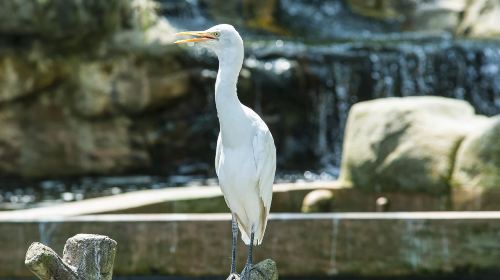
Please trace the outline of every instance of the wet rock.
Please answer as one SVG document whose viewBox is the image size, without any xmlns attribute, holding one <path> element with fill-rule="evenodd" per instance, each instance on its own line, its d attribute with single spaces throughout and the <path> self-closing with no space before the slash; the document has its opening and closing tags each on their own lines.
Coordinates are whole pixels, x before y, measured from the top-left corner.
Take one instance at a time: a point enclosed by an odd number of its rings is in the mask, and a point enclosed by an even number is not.
<svg viewBox="0 0 500 280">
<path fill-rule="evenodd" d="M 340 179 L 345 182 L 350 182 L 354 187 L 375 191 L 397 190 L 402 191 L 419 191 L 431 193 L 447 193 L 456 151 L 462 139 L 480 123 L 484 122 L 485 118 L 475 115 L 472 107 L 466 102 L 436 97 L 407 97 L 401 98 L 382 99 L 358 103 L 353 106 L 349 114 L 345 135 Z"/>
<path fill-rule="evenodd" d="M 452 180 L 453 185 L 471 189 L 476 188 L 491 189 L 500 187 L 500 117 L 498 116 L 493 118 L 485 124 L 479 127 L 469 134 L 465 138 L 457 152 Z"/>
<path fill-rule="evenodd" d="M 303 201 L 301 210 L 303 213 L 326 212 L 332 211 L 333 206 L 333 202 L 334 196 L 332 190 L 315 190 L 310 192 L 305 196 Z"/>
</svg>

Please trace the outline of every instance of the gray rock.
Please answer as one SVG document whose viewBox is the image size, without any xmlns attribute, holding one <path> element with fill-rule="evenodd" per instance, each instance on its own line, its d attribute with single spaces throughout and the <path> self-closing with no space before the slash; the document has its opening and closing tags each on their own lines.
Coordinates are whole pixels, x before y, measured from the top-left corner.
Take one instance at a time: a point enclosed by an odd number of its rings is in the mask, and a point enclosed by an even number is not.
<svg viewBox="0 0 500 280">
<path fill-rule="evenodd" d="M 349 114 L 345 135 L 340 180 L 347 184 L 351 184 L 359 188 L 375 191 L 417 191 L 433 193 L 444 193 L 448 191 L 450 177 L 453 169 L 455 153 L 462 139 L 480 123 L 484 122 L 488 118 L 475 115 L 472 106 L 465 102 L 456 100 L 438 97 L 408 97 L 382 99 L 359 103 L 353 106 Z"/>
<path fill-rule="evenodd" d="M 250 280 L 277 280 L 279 276 L 277 266 L 275 261 L 271 259 L 267 259 L 260 262 L 253 267 L 250 273 Z"/>
<path fill-rule="evenodd" d="M 274 260 L 270 259 L 266 259 L 253 266 L 250 272 L 250 280 L 278 280 L 279 275 L 278 274 L 277 266 Z M 244 279 L 242 275 L 234 274 L 230 274 L 225 280 L 237 280 Z"/>
<path fill-rule="evenodd" d="M 487 189 L 500 188 L 500 115 L 493 118 L 484 125 L 480 126 L 466 137 L 458 150 L 455 162 L 452 178 L 452 182 L 453 186 L 467 188 L 476 188 Z"/>
</svg>

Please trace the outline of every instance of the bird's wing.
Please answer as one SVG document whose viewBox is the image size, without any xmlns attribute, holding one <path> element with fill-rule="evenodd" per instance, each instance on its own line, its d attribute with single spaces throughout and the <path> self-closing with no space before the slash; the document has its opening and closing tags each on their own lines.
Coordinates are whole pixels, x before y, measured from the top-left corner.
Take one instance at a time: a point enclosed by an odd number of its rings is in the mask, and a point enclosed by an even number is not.
<svg viewBox="0 0 500 280">
<path fill-rule="evenodd" d="M 217 141 L 216 151 L 215 162 L 215 170 L 218 177 L 219 175 L 220 158 L 222 147 L 223 147 L 221 141 L 221 134 L 219 133 Z M 219 180 L 219 185 L 223 194 L 225 193 L 224 190 L 224 186 Z M 227 195 L 223 195 L 225 201 L 227 206 L 230 208 L 231 208 L 226 196 Z"/>
<path fill-rule="evenodd" d="M 221 134 L 219 133 L 217 141 L 216 149 L 215 164 L 215 170 L 218 177 L 219 174 L 219 163 L 222 146 L 221 141 Z"/>
<path fill-rule="evenodd" d="M 268 214 L 269 212 L 272 200 L 272 187 L 273 185 L 276 167 L 276 150 L 273 138 L 267 127 L 264 129 L 259 129 L 253 140 L 253 149 L 257 170 L 259 180 L 258 185 L 258 190 L 264 206 L 266 210 Z"/>
</svg>

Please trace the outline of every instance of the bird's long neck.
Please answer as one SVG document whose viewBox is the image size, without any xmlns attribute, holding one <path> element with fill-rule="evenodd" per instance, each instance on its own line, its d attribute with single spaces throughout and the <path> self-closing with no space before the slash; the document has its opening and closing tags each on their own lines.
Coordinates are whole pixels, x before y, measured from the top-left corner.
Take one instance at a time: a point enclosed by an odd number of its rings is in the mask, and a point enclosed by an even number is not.
<svg viewBox="0 0 500 280">
<path fill-rule="evenodd" d="M 239 104 L 239 101 L 237 95 L 237 82 L 240 70 L 241 70 L 243 58 L 235 57 L 228 57 L 227 55 L 219 58 L 219 68 L 215 86 L 215 97 L 216 101 L 217 109 L 220 114 L 226 108 L 225 104 L 229 106 L 228 102 L 233 103 L 235 102 Z"/>
<path fill-rule="evenodd" d="M 223 141 L 227 144 L 235 144 L 238 142 L 239 134 L 244 127 L 241 127 L 244 116 L 243 108 L 237 96 L 237 82 L 243 61 L 243 49 L 236 48 L 219 55 L 219 68 L 215 86 L 215 100 Z"/>
</svg>

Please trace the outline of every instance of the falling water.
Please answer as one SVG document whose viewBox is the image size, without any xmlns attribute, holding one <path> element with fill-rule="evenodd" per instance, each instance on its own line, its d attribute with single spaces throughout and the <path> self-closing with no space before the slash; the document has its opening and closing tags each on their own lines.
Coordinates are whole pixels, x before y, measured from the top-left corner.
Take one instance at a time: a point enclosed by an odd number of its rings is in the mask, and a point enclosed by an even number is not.
<svg viewBox="0 0 500 280">
<path fill-rule="evenodd" d="M 275 136 L 279 153 L 278 170 L 325 172 L 333 176 L 337 176 L 341 158 L 343 134 L 349 109 L 355 102 L 384 97 L 424 95 L 436 95 L 466 100 L 472 104 L 480 114 L 491 115 L 500 113 L 500 46 L 497 42 L 457 40 L 448 34 L 398 33 L 398 23 L 378 23 L 353 15 L 342 2 L 282 0 L 275 2 L 280 15 L 277 19 L 295 37 L 292 41 L 289 37 L 253 30 L 243 23 L 244 13 L 237 4 L 233 15 L 215 15 L 212 2 L 194 1 L 160 1 L 167 19 L 176 27 L 182 29 L 198 29 L 207 27 L 221 19 L 234 21 L 246 41 L 246 58 L 238 89 L 241 102 L 251 106 L 264 116 Z M 198 51 L 192 51 L 193 59 L 211 71 L 216 71 L 216 60 L 208 60 Z M 213 79 L 204 79 L 205 83 L 199 90 L 211 95 Z M 312 41 L 313 35 L 321 41 Z"/>
</svg>

